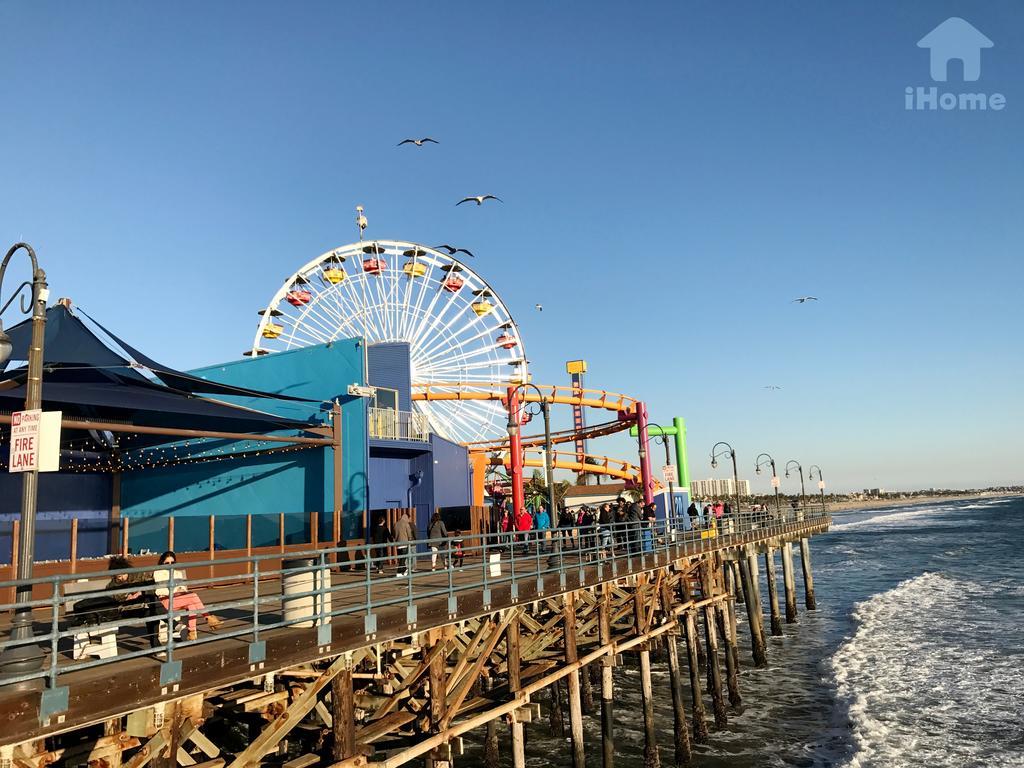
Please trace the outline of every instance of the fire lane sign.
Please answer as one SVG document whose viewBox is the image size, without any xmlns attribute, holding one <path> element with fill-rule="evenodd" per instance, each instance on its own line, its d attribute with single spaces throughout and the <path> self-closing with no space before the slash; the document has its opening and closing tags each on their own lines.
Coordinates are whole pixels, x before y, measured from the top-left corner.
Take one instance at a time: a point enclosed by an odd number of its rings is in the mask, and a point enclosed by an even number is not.
<svg viewBox="0 0 1024 768">
<path fill-rule="evenodd" d="M 57 471 L 59 467 L 60 428 L 62 412 L 58 411 L 45 413 L 38 409 L 16 412 L 12 414 L 9 465 L 9 472 Z"/>
</svg>

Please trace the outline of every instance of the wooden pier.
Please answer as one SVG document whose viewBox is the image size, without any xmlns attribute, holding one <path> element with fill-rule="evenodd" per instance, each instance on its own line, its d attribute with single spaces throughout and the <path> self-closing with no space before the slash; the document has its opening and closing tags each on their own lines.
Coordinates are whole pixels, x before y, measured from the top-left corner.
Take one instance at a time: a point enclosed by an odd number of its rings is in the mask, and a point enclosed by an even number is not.
<svg viewBox="0 0 1024 768">
<path fill-rule="evenodd" d="M 800 547 L 806 608 L 815 606 L 809 538 L 827 530 L 830 520 L 822 510 L 808 511 L 795 519 L 679 537 L 666 530 L 654 550 L 605 559 L 562 553 L 556 567 L 477 587 L 490 564 L 471 555 L 464 570 L 420 573 L 414 580 L 375 580 L 373 621 L 358 613 L 335 615 L 326 626 L 289 626 L 260 632 L 262 653 L 254 657 L 252 639 L 242 631 L 253 618 L 245 608 L 223 610 L 225 636 L 176 650 L 176 675 L 151 656 L 138 655 L 61 673 L 56 679 L 67 698 L 64 710 L 41 714 L 41 693 L 0 686 L 0 766 L 86 765 L 107 768 L 187 766 L 242 768 L 261 765 L 397 768 L 417 759 L 441 768 L 458 762 L 464 735 L 479 730 L 489 767 L 506 748 L 516 768 L 524 766 L 525 731 L 538 726 L 541 702 L 552 701 L 551 719 L 568 717 L 569 748 L 551 762 L 613 766 L 615 758 L 614 674 L 626 655 L 635 655 L 640 671 L 645 736 L 644 761 L 651 768 L 666 761 L 685 766 L 691 759 L 691 744 L 711 741 L 743 699 L 737 613 L 745 610 L 754 665 L 768 664 L 760 579 L 768 579 L 769 632 L 799 632 L 792 543 Z M 663 662 L 669 671 L 674 715 L 672 743 L 656 743 L 651 668 Z M 203 593 L 209 606 L 242 605 L 250 587 L 226 585 Z M 329 588 L 340 594 L 368 580 L 364 571 L 333 565 Z M 603 733 L 601 753 L 586 754 L 583 718 L 598 717 Z M 781 552 L 785 631 L 776 588 L 776 554 Z M 281 586 L 259 585 L 264 600 Z M 593 707 L 593 685 L 599 686 L 600 707 Z M 567 712 L 561 711 L 560 691 L 566 691 Z M 507 729 L 509 737 L 500 747 L 499 729 Z M 304 745 L 298 757 L 288 743 Z"/>
</svg>

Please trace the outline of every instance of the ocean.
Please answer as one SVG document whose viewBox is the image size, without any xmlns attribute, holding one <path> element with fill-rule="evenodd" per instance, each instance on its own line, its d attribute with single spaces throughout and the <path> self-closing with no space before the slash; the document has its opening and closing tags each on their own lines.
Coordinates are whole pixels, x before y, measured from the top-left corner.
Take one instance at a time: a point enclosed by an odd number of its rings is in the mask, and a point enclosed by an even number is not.
<svg viewBox="0 0 1024 768">
<path fill-rule="evenodd" d="M 784 625 L 784 637 L 769 639 L 769 668 L 752 667 L 742 609 L 737 611 L 743 667 L 740 683 L 744 709 L 731 712 L 728 729 L 715 732 L 709 708 L 710 744 L 696 747 L 693 765 L 706 768 L 779 766 L 873 768 L 924 766 L 931 768 L 1011 768 L 1024 763 L 1024 497 L 955 501 L 836 514 L 831 532 L 812 538 L 812 556 L 818 611 L 804 611 L 798 549 L 795 553 L 799 617 L 798 625 Z M 629 665 L 616 669 L 617 767 L 642 767 L 643 732 L 638 669 Z M 536 767 L 570 763 L 569 742 L 551 737 L 545 721 L 527 726 L 527 764 Z M 672 712 L 667 669 L 658 662 L 654 679 L 661 764 L 672 765 Z M 585 717 L 588 765 L 600 765 L 600 720 L 598 714 Z M 461 765 L 482 765 L 478 743 L 469 743 Z M 502 762 L 508 761 L 506 728 L 502 727 Z"/>
</svg>

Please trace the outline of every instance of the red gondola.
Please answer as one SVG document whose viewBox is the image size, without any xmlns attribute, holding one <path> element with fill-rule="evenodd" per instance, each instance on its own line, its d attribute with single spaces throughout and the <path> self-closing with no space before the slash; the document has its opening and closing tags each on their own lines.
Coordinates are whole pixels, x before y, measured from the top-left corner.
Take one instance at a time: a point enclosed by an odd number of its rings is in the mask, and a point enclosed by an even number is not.
<svg viewBox="0 0 1024 768">
<path fill-rule="evenodd" d="M 307 304 L 311 301 L 312 295 L 310 291 L 305 289 L 296 289 L 288 292 L 285 297 L 288 302 L 294 306 L 299 307 Z"/>
<path fill-rule="evenodd" d="M 463 287 L 465 283 L 464 279 L 454 274 L 450 274 L 442 283 L 442 287 L 446 290 L 453 293 L 458 292 Z"/>
<path fill-rule="evenodd" d="M 497 337 L 496 342 L 498 345 L 505 349 L 511 349 L 517 346 L 518 343 L 514 337 L 506 333 L 504 333 Z"/>
<path fill-rule="evenodd" d="M 372 257 L 363 259 L 363 271 L 372 274 L 378 274 L 387 268 L 386 262 L 383 258 L 377 257 Z"/>
</svg>

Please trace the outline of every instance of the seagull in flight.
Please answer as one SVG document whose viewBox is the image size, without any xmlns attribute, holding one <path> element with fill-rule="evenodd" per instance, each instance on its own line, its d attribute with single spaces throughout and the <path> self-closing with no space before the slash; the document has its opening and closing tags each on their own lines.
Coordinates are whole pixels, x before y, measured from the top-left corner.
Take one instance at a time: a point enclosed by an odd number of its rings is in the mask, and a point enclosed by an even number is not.
<svg viewBox="0 0 1024 768">
<path fill-rule="evenodd" d="M 485 200 L 495 200 L 499 202 L 503 202 L 501 199 L 493 195 L 486 195 L 468 196 L 459 201 L 456 205 L 457 206 L 467 202 L 475 202 L 479 207 Z"/>
<path fill-rule="evenodd" d="M 776 385 L 767 385 L 762 388 L 764 388 L 770 390 L 781 390 L 781 387 Z"/>
<path fill-rule="evenodd" d="M 450 256 L 459 253 L 464 253 L 470 257 L 475 257 L 469 250 L 462 248 L 457 248 L 447 244 L 443 244 L 435 247 L 435 250 L 446 250 Z"/>
<path fill-rule="evenodd" d="M 418 147 L 422 147 L 425 142 L 439 144 L 438 140 L 428 137 L 423 138 L 419 139 L 408 138 L 400 142 L 395 146 L 400 146 L 411 143 Z"/>
<path fill-rule="evenodd" d="M 808 301 L 817 301 L 819 298 L 812 296 L 802 296 L 804 297 L 799 297 L 793 300 L 793 303 L 804 303 Z"/>
<path fill-rule="evenodd" d="M 541 312 L 543 311 L 543 307 L 540 303 L 534 305 L 536 310 Z"/>
</svg>

